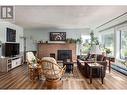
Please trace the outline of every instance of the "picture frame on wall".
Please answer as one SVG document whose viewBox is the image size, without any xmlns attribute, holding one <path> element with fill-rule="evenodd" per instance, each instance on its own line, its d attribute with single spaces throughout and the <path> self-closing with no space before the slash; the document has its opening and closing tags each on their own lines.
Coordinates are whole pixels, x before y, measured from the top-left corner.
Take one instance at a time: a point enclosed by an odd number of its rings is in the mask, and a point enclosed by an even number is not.
<svg viewBox="0 0 127 95">
<path fill-rule="evenodd" d="M 10 28 L 6 28 L 6 41 L 9 42 L 16 42 L 16 30 Z"/>
<path fill-rule="evenodd" d="M 50 41 L 65 41 L 66 39 L 66 32 L 50 32 Z"/>
</svg>

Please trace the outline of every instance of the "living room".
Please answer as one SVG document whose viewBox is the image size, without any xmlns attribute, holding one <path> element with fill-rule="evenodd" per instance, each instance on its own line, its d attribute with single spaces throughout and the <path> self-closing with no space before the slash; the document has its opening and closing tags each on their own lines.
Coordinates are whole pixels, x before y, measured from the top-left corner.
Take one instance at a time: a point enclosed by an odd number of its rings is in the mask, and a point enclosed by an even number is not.
<svg viewBox="0 0 127 95">
<path fill-rule="evenodd" d="M 37 89 L 41 90 L 46 89 L 73 90 L 100 89 L 100 90 L 107 89 L 118 89 L 122 90 L 127 88 L 127 84 L 126 80 L 127 76 L 126 61 L 126 53 L 127 21 L 127 6 L 119 6 L 115 5 L 109 6 L 96 6 L 98 5 L 88 6 L 85 5 L 81 6 L 77 5 L 69 6 L 42 6 L 20 6 L 0 6 L 1 10 L 0 29 L 0 72 L 0 89 Z M 54 74 L 50 76 L 49 75 L 45 75 L 47 72 L 42 64 L 48 62 L 54 65 L 59 67 L 62 73 L 59 75 Z M 10 14 L 8 19 L 8 15 L 4 15 L 2 12 L 9 8 L 15 10 L 13 16 Z M 32 63 L 37 63 L 40 65 L 36 68 L 34 66 L 28 59 L 32 57 L 32 58 Z M 51 69 L 55 71 L 53 66 Z M 93 65 L 88 64 L 93 62 Z M 99 53 L 101 56 L 98 57 Z M 36 60 L 33 60 L 35 58 L 36 56 Z M 9 17 L 11 16 L 14 18 Z"/>
</svg>

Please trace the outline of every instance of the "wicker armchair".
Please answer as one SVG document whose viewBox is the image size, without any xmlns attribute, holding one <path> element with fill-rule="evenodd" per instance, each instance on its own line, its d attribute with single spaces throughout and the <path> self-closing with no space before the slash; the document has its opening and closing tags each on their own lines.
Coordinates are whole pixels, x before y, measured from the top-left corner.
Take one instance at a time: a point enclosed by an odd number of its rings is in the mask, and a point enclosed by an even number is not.
<svg viewBox="0 0 127 95">
<path fill-rule="evenodd" d="M 39 79 L 41 77 L 42 73 L 41 64 L 40 66 L 41 62 L 42 61 L 40 61 L 34 56 L 33 52 L 27 52 L 26 54 L 26 58 L 28 66 L 29 76 L 31 80 L 35 80 L 37 77 Z"/>
<path fill-rule="evenodd" d="M 66 66 L 63 67 L 63 68 L 58 65 L 56 61 L 53 57 L 44 57 L 42 58 L 42 62 L 41 66 L 43 71 L 43 75 L 45 76 L 46 80 L 46 84 L 49 88 L 53 88 L 58 86 L 57 85 L 60 83 L 61 80 L 62 75 L 63 76 L 65 72 Z"/>
<path fill-rule="evenodd" d="M 42 58 L 42 66 L 41 64 L 43 71 L 43 73 L 47 80 L 51 80 L 60 79 L 64 73 L 66 68 L 65 65 L 63 68 L 59 66 L 54 58 L 50 57 L 46 57 Z"/>
</svg>

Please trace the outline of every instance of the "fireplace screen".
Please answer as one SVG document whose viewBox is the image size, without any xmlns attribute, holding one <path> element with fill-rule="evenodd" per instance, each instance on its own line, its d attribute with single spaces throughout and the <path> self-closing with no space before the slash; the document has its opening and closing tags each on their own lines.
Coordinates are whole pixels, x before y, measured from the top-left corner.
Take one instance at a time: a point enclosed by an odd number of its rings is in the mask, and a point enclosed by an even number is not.
<svg viewBox="0 0 127 95">
<path fill-rule="evenodd" d="M 57 53 L 57 59 L 60 60 L 68 59 L 72 59 L 72 50 L 58 50 Z"/>
</svg>

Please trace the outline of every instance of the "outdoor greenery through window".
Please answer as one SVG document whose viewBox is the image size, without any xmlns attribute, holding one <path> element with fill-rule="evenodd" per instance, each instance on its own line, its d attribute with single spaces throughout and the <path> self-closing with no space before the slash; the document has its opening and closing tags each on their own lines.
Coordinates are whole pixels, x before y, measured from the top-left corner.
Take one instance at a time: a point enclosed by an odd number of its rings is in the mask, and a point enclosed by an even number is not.
<svg viewBox="0 0 127 95">
<path fill-rule="evenodd" d="M 114 33 L 109 33 L 111 34 L 103 34 L 102 37 L 102 43 L 104 48 L 110 49 L 111 53 L 107 55 L 114 56 Z"/>
<path fill-rule="evenodd" d="M 121 42 L 120 47 L 120 53 L 121 51 L 120 55 L 121 59 L 127 59 L 127 31 L 121 31 L 120 34 L 120 44 Z"/>
<path fill-rule="evenodd" d="M 83 35 L 81 36 L 82 40 L 82 54 L 87 54 L 90 48 L 90 43 L 91 42 L 90 38 L 91 40 L 90 35 Z"/>
</svg>

